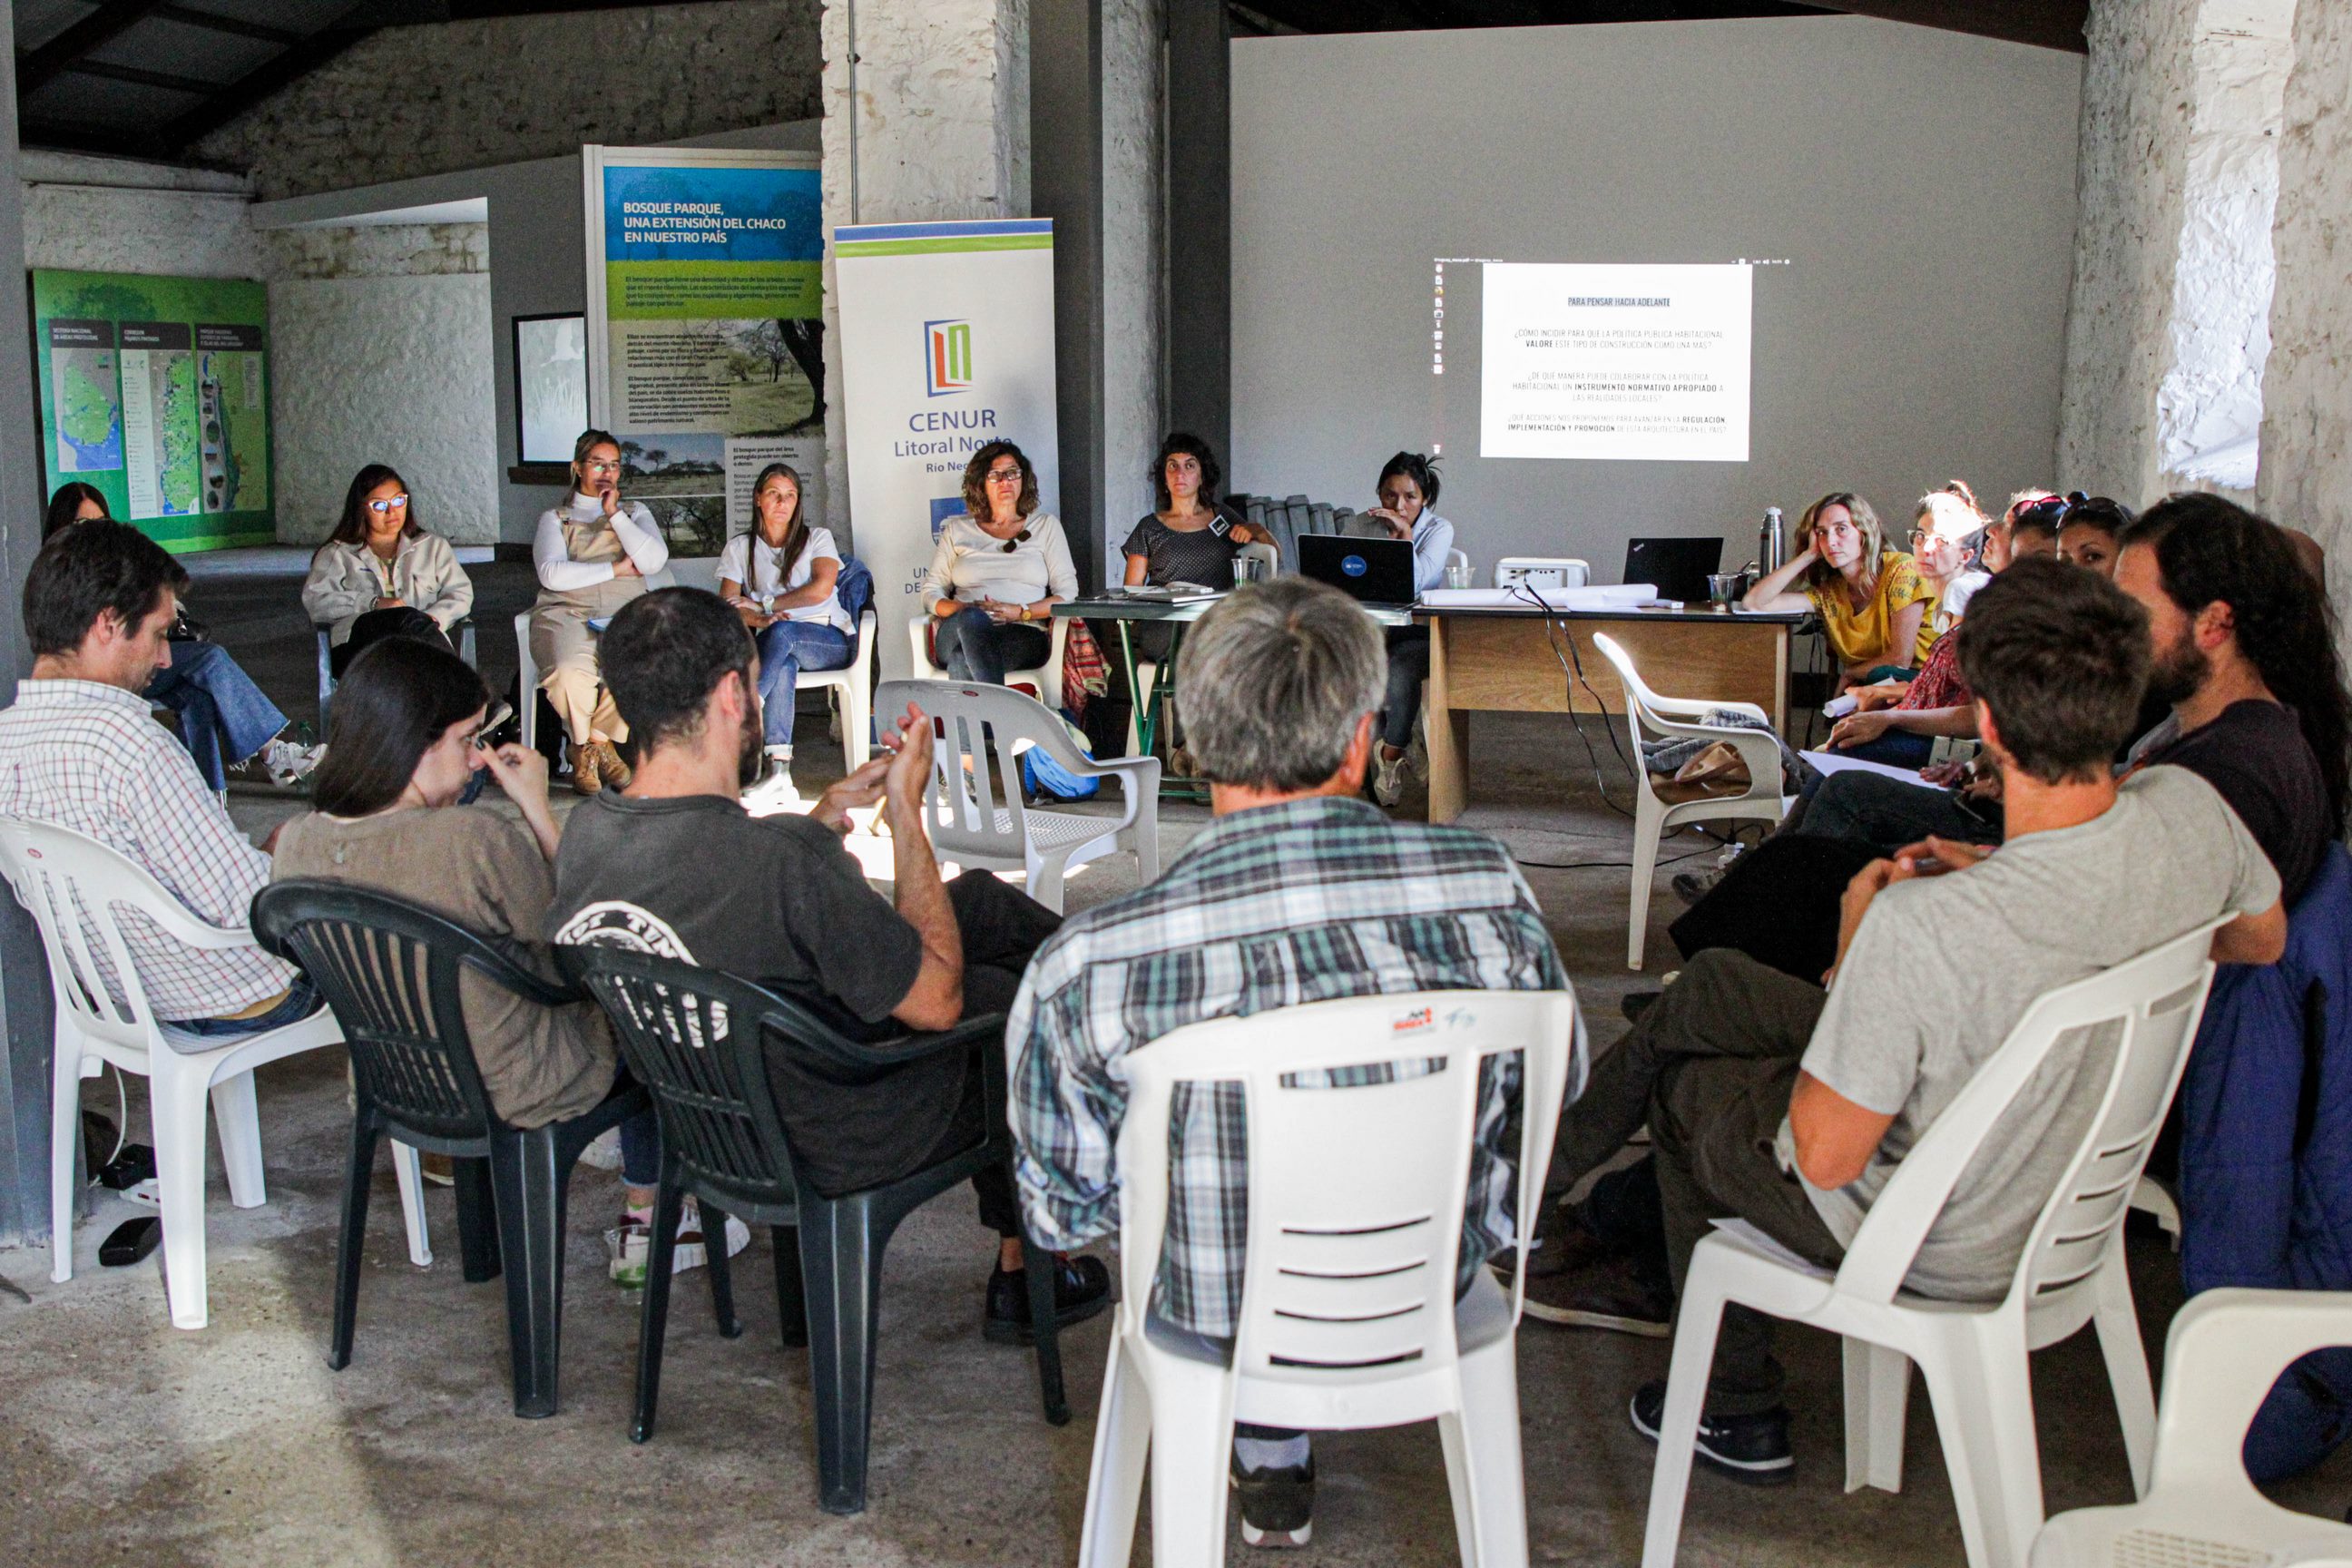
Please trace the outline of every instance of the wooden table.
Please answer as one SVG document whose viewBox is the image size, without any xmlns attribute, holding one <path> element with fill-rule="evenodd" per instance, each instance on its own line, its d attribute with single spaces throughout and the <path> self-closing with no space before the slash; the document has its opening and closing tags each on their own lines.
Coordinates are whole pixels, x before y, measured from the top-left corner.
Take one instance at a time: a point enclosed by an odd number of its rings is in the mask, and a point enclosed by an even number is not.
<svg viewBox="0 0 2352 1568">
<path fill-rule="evenodd" d="M 1595 632 L 1606 632 L 1627 652 L 1648 686 L 1662 696 L 1753 702 L 1771 715 L 1776 728 L 1785 729 L 1790 637 L 1803 614 L 1752 614 L 1711 610 L 1553 611 L 1482 606 L 1475 609 L 1416 609 L 1414 620 L 1432 628 L 1428 687 L 1429 820 L 1441 823 L 1457 818 L 1466 804 L 1468 718 L 1471 711 L 1622 713 L 1624 698 L 1613 668 L 1590 640 Z"/>
</svg>

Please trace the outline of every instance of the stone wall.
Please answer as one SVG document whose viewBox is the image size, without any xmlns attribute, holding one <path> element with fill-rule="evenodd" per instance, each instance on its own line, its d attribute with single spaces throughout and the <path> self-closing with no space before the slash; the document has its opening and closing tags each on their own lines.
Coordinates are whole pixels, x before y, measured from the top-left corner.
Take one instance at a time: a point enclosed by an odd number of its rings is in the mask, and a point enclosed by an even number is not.
<svg viewBox="0 0 2352 1568">
<path fill-rule="evenodd" d="M 816 112 L 819 71 L 816 0 L 713 0 L 709 3 L 536 16 L 390 28 L 376 33 L 197 143 L 197 157 L 251 171 L 258 195 L 270 199 L 569 153 L 583 142 L 644 143 L 809 118 Z"/>
<path fill-rule="evenodd" d="M 2064 386 L 2053 483 L 2116 496 L 2134 506 L 2149 498 L 2158 480 L 2155 437 L 2158 392 L 2168 353 L 2168 325 L 2182 226 L 2194 85 L 2194 40 L 2203 0 L 2094 0 L 2084 31 L 2089 44 L 2079 136 L 2077 242 L 2067 333 Z"/>
<path fill-rule="evenodd" d="M 242 176 L 35 151 L 21 160 L 26 267 L 197 277 L 267 279 L 275 268 L 271 249 L 246 221 L 252 188 Z"/>
<path fill-rule="evenodd" d="M 2343 607 L 2352 588 L 2352 7 L 2307 0 L 2297 11 L 2279 159 L 2282 193 L 2273 236 L 2278 274 L 2270 317 L 2271 349 L 2264 379 L 2257 504 L 2269 517 L 2313 533 L 2327 548 L 2333 602 Z"/>
<path fill-rule="evenodd" d="M 1163 130 L 1165 9 L 1163 0 L 1103 0 L 1103 64 L 1104 450 L 1106 477 L 1101 515 L 1108 539 L 1099 556 L 1102 573 L 1114 575 L 1123 567 L 1116 549 L 1132 521 L 1155 507 L 1157 494 L 1145 475 L 1165 431 L 1165 258 Z"/>
</svg>

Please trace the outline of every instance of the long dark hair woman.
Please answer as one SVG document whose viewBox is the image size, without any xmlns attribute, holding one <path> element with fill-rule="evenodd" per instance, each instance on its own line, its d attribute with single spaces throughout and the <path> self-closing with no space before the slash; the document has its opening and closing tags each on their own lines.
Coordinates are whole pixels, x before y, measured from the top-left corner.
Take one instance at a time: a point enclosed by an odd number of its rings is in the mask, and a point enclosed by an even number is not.
<svg viewBox="0 0 2352 1568">
<path fill-rule="evenodd" d="M 745 800 L 752 808 L 782 808 L 799 800 L 791 774 L 797 679 L 799 672 L 845 668 L 851 661 L 855 629 L 835 590 L 844 563 L 829 531 L 804 521 L 802 478 L 793 467 L 778 461 L 759 471 L 753 489 L 753 530 L 729 540 L 719 558 L 719 593 L 736 608 L 758 642 L 766 771 Z"/>
<path fill-rule="evenodd" d="M 327 753 L 313 777 L 313 811 L 286 823 L 276 838 L 272 879 L 313 878 L 352 883 L 415 902 L 464 925 L 551 980 L 558 976 L 544 940 L 560 828 L 550 809 L 546 762 L 518 743 L 488 748 L 479 741 L 489 697 L 477 673 L 453 653 L 420 640 L 391 637 L 354 658 L 332 708 Z M 510 1124 L 526 1129 L 586 1113 L 614 1090 L 619 1060 L 602 1015 L 592 1002 L 551 1010 L 469 974 L 461 978 L 461 1002 L 479 1069 L 494 1111 Z M 649 1212 L 660 1170 L 656 1125 L 649 1112 L 622 1124 L 625 1211 Z M 488 808 L 458 805 L 476 772 L 487 770 L 522 815 L 521 826 Z"/>
<path fill-rule="evenodd" d="M 1034 467 L 1016 444 L 1000 439 L 981 446 L 968 462 L 963 479 L 964 513 L 942 526 L 922 592 L 933 622 L 934 659 L 958 680 L 1003 684 L 1008 669 L 1039 667 L 1049 656 L 1051 607 L 1077 595 L 1077 577 L 1059 518 L 1041 510 Z M 1047 693 L 1049 705 L 1058 701 L 1059 693 Z"/>
<path fill-rule="evenodd" d="M 379 638 L 396 636 L 421 637 L 448 648 L 447 630 L 469 612 L 475 594 L 470 580 L 446 540 L 421 528 L 410 487 L 389 465 L 371 463 L 361 468 L 349 485 L 342 511 L 330 537 L 314 554 L 302 595 L 304 609 L 314 623 L 330 628 L 331 670 L 339 679 L 352 659 Z"/>
<path fill-rule="evenodd" d="M 184 602 L 172 633 L 171 662 L 156 673 L 142 694 L 150 703 L 172 709 L 179 718 L 182 737 L 206 784 L 216 792 L 226 791 L 226 769 L 260 756 L 271 778 L 283 786 L 297 783 L 309 767 L 315 750 L 280 737 L 289 721 L 222 647 L 211 641 L 187 618 Z M 105 494 L 86 481 L 68 481 L 55 491 L 45 511 L 43 540 L 78 522 L 110 519 L 110 512 Z"/>
</svg>

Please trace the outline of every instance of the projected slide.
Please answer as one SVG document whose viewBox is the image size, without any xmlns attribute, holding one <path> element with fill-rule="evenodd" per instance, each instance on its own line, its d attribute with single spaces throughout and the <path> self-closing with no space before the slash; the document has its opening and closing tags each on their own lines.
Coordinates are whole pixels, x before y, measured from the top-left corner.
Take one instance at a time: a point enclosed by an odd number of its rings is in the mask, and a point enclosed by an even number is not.
<svg viewBox="0 0 2352 1568">
<path fill-rule="evenodd" d="M 1752 268 L 1747 265 L 1532 264 L 1489 262 L 1483 267 L 1481 401 L 1481 456 L 1488 458 L 1739 462 L 1748 459 Z"/>
</svg>

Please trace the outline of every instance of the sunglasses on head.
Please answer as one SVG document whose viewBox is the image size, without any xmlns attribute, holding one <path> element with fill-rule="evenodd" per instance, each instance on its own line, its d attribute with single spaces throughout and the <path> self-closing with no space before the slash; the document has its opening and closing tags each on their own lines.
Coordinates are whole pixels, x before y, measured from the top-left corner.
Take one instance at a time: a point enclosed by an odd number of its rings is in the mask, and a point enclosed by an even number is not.
<svg viewBox="0 0 2352 1568">
<path fill-rule="evenodd" d="M 1013 552 L 1019 544 L 1028 542 L 1032 537 L 1032 530 L 1024 528 L 1012 537 L 1003 542 L 1000 548 L 1002 552 L 1008 553 Z"/>
<path fill-rule="evenodd" d="M 2068 511 L 2086 502 L 2089 498 L 2084 492 L 2076 491 L 2064 496 L 2046 496 L 2020 507 L 2014 514 L 2016 520 L 2022 521 L 2028 518 L 2044 519 L 2053 525 L 2061 521 Z"/>
</svg>

